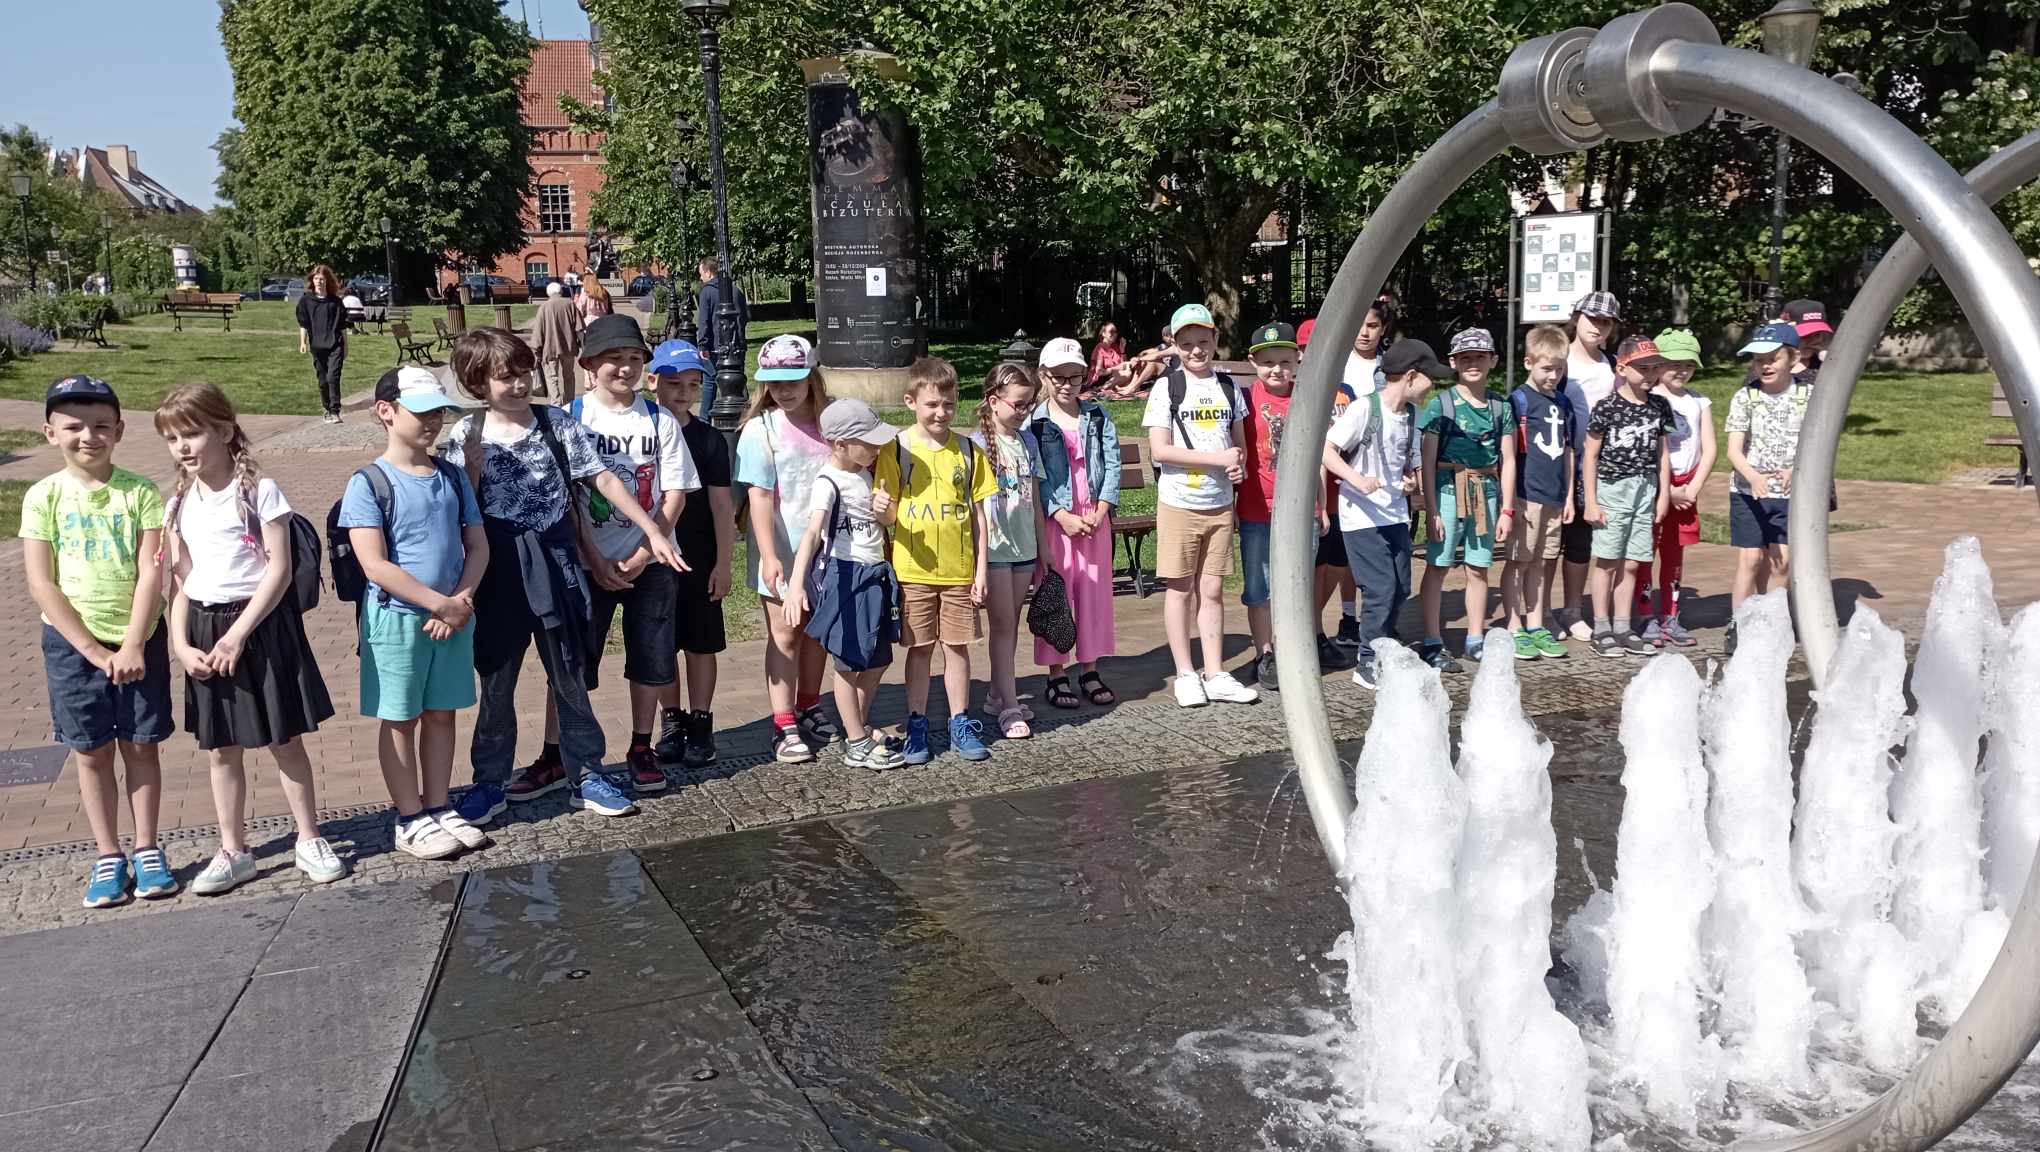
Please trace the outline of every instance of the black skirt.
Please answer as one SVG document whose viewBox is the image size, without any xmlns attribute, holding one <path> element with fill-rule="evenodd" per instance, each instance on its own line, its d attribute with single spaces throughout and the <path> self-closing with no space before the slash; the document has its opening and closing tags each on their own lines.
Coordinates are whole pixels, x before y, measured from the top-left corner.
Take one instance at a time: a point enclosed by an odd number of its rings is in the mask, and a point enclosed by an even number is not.
<svg viewBox="0 0 2040 1152">
<path fill-rule="evenodd" d="M 185 678 L 186 730 L 195 736 L 201 749 L 272 747 L 313 731 L 335 712 L 308 641 L 300 614 L 287 591 L 284 599 L 249 636 L 231 677 Z M 247 601 L 219 605 L 190 604 L 187 616 L 189 644 L 206 652 L 236 623 Z"/>
</svg>

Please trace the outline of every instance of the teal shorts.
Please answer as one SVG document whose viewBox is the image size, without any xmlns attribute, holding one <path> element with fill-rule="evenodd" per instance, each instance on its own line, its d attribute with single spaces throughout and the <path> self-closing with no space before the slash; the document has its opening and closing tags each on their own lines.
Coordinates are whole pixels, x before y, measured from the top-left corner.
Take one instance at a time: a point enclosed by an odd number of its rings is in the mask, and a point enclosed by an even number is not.
<svg viewBox="0 0 2040 1152">
<path fill-rule="evenodd" d="M 1482 476 L 1478 477 L 1487 507 L 1488 534 L 1475 533 L 1475 521 L 1470 512 L 1462 517 L 1457 507 L 1453 473 L 1441 470 L 1436 475 L 1438 519 L 1444 530 L 1444 540 L 1429 539 L 1428 528 L 1425 556 L 1427 566 L 1446 568 L 1462 563 L 1469 567 L 1485 569 L 1492 566 L 1494 555 L 1493 530 L 1499 519 L 1499 487 L 1494 477 Z"/>
<path fill-rule="evenodd" d="M 360 695 L 363 714 L 390 721 L 408 721 L 429 710 L 456 710 L 475 706 L 477 698 L 472 621 L 446 640 L 433 640 L 423 631 L 427 617 L 384 607 L 372 593 L 364 602 L 360 625 Z"/>
<path fill-rule="evenodd" d="M 1656 473 L 1602 482 L 1597 485 L 1597 501 L 1607 523 L 1593 527 L 1592 553 L 1596 560 L 1620 561 L 1624 560 L 1647 564 L 1653 560 L 1656 504 L 1658 493 Z"/>
</svg>

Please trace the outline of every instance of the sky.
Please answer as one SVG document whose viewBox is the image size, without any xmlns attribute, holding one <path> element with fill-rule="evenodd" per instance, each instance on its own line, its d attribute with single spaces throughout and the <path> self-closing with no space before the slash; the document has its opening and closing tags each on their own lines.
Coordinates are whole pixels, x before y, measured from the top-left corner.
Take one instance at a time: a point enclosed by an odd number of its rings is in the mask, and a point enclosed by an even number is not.
<svg viewBox="0 0 2040 1152">
<path fill-rule="evenodd" d="M 125 144 L 138 151 L 141 169 L 187 202 L 207 208 L 215 205 L 216 156 L 211 147 L 221 131 L 234 123 L 232 77 L 219 39 L 217 0 L 0 0 L 0 78 L 0 125 L 26 124 L 61 149 Z M 514 18 L 528 18 L 533 33 L 560 40 L 587 36 L 587 21 L 575 0 L 506 0 L 506 11 Z"/>
</svg>

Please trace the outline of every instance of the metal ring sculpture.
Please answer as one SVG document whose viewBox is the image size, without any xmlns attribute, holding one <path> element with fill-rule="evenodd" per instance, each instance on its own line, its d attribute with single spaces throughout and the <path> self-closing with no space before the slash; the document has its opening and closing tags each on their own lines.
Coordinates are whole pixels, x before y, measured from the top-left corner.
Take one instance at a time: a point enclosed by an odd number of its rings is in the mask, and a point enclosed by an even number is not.
<svg viewBox="0 0 2040 1152">
<path fill-rule="evenodd" d="M 1987 204 L 1945 161 L 1880 108 L 1820 76 L 1749 51 L 1723 47 L 1709 19 L 1687 4 L 1672 4 L 1618 18 L 1600 31 L 1578 28 L 1527 42 L 1513 52 L 1499 77 L 1498 96 L 1468 114 L 1415 163 L 1374 213 L 1338 273 L 1317 324 L 1322 346 L 1341 349 L 1353 341 L 1368 305 L 1415 234 L 1465 179 L 1512 144 L 1539 155 L 1584 150 L 1609 137 L 1640 142 L 1692 130 L 1720 106 L 1776 124 L 1851 175 L 1902 221 L 1919 248 L 1943 273 L 2006 387 L 2030 455 L 2040 456 L 2033 402 L 2040 397 L 2040 284 Z M 1748 1145 L 1763 1152 L 1907 1152 L 1932 1146 L 1991 1098 L 2040 1040 L 2040 981 L 2030 978 L 2040 957 L 2040 870 L 2035 868 L 2001 954 L 1966 1011 L 1925 1060 L 1887 1094 L 1857 1114 L 1810 1134 Z M 1285 689 L 1280 696 L 1301 783 L 1323 848 L 1337 873 L 1345 872 L 1345 829 L 1354 804 L 1325 719 L 1315 644 L 1315 514 L 1310 485 L 1290 485 L 1275 494 L 1272 567 L 1276 653 Z M 1311 358 L 1292 408 L 1277 467 L 1314 474 L 1343 360 L 1337 355 Z M 1830 476 L 1848 391 L 1822 387 L 1802 431 L 1798 486 L 1819 490 Z M 1794 544 L 1814 543 L 1800 558 L 1794 586 L 1817 588 L 1800 606 L 1827 598 L 1824 505 L 1795 501 L 1792 525 Z M 1831 363 L 1856 354 L 1842 339 L 1876 341 L 1866 320 L 1837 334 Z"/>
<path fill-rule="evenodd" d="M 1827 489 L 1834 479 L 1835 456 L 1853 392 L 1890 319 L 1931 262 L 1923 248 L 1907 234 L 1892 246 L 1854 297 L 1824 359 L 1818 387 L 1813 390 L 1802 425 L 1800 448 L 1795 464 L 1795 488 L 1803 480 L 1811 492 Z M 1840 638 L 1830 587 L 1827 514 L 1819 501 L 1795 501 L 1789 511 L 1789 536 L 1794 564 L 1790 580 L 1805 661 L 1816 686 L 1822 686 Z M 2034 131 L 1997 151 L 1970 171 L 1967 180 L 1980 198 L 1993 204 L 2040 175 L 2040 131 Z M 2031 446 L 2031 406 L 2023 396 L 2012 399 L 2014 414 L 2026 443 Z"/>
</svg>

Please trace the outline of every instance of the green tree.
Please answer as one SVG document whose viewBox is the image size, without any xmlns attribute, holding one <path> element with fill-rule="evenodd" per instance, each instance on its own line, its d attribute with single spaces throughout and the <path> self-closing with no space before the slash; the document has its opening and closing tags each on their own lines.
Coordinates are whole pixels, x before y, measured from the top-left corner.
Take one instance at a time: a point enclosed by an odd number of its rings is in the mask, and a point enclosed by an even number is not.
<svg viewBox="0 0 2040 1152">
<path fill-rule="evenodd" d="M 519 81 L 529 67 L 531 41 L 491 0 L 222 0 L 220 28 L 234 79 L 239 136 L 222 139 L 222 188 L 270 253 L 294 267 L 322 260 L 348 272 L 382 268 L 379 217 L 391 218 L 401 257 L 399 275 L 419 283 L 446 254 L 485 261 L 520 247 L 525 238 L 524 197 L 532 179 L 527 157 L 529 133 L 521 121 Z"/>
</svg>

